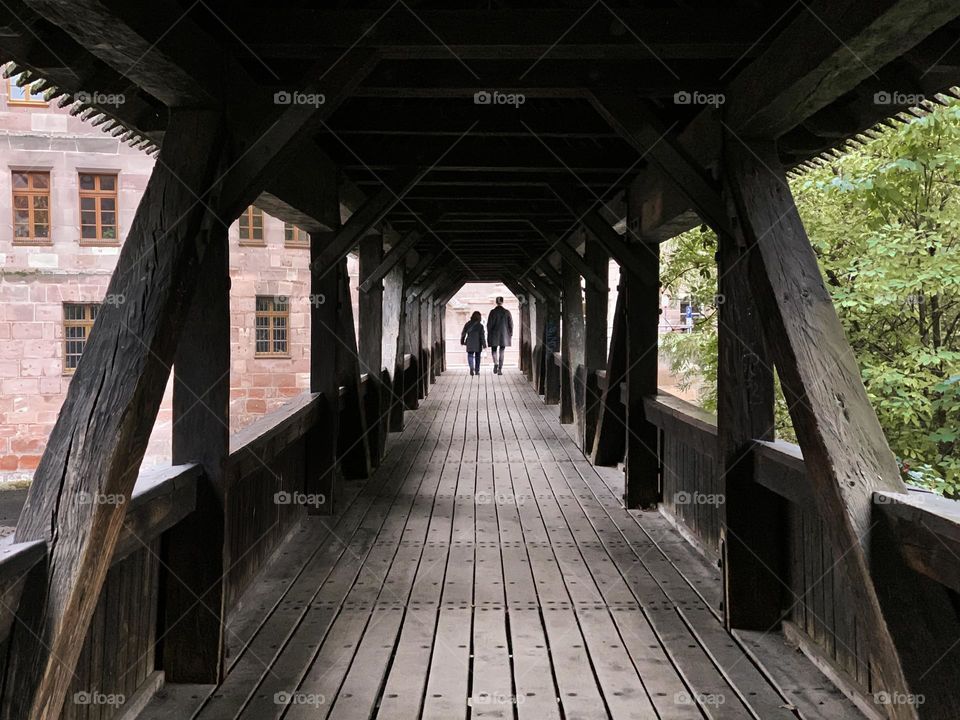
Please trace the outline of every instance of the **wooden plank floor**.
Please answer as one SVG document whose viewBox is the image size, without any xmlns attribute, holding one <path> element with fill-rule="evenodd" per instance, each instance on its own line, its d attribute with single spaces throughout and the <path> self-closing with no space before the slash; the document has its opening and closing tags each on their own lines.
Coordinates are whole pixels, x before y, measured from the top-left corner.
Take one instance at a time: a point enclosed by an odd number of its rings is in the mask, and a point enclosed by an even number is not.
<svg viewBox="0 0 960 720">
<path fill-rule="evenodd" d="M 233 614 L 228 627 L 229 673 L 221 686 L 172 686 L 163 690 L 140 717 L 146 720 L 196 718 L 204 720 L 461 718 L 514 718 L 521 720 L 624 718 L 859 718 L 863 716 L 813 666 L 774 635 L 732 639 L 719 622 L 720 577 L 658 513 L 630 513 L 621 507 L 622 475 L 614 469 L 592 468 L 556 419 L 556 407 L 546 407 L 517 370 L 499 376 L 450 371 L 441 376 L 419 410 L 407 414 L 407 429 L 389 440 L 387 458 L 371 480 L 346 487 L 346 500 L 336 518 L 309 518 L 280 549 Z"/>
</svg>

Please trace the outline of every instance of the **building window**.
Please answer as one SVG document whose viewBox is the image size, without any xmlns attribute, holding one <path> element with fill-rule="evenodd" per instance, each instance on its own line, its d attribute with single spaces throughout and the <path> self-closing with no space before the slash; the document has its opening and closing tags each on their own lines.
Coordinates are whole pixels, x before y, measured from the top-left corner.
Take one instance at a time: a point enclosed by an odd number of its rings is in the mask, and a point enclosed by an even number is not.
<svg viewBox="0 0 960 720">
<path fill-rule="evenodd" d="M 99 309 L 99 304 L 64 304 L 63 308 L 64 336 L 64 372 L 71 375 L 77 367 Z"/>
<path fill-rule="evenodd" d="M 263 210 L 252 205 L 243 212 L 239 219 L 239 239 L 241 244 L 248 245 L 264 245 L 263 222 Z"/>
<path fill-rule="evenodd" d="M 12 174 L 14 243 L 27 244 L 50 244 L 50 172 L 37 172 L 15 171 Z"/>
<path fill-rule="evenodd" d="M 44 98 L 43 93 L 39 91 L 35 92 L 33 89 L 37 82 L 26 83 L 22 88 L 17 85 L 20 76 L 19 74 L 10 77 L 8 81 L 8 103 L 12 105 L 48 106 L 48 102 Z"/>
<path fill-rule="evenodd" d="M 118 243 L 117 211 L 117 174 L 101 174 L 79 173 L 81 243 L 92 244 L 108 243 L 114 244 Z"/>
<path fill-rule="evenodd" d="M 255 354 L 259 357 L 288 357 L 288 351 L 289 304 L 287 298 L 279 296 L 258 296 L 256 298 L 256 323 Z"/>
<path fill-rule="evenodd" d="M 289 247 L 301 247 L 310 248 L 310 243 L 309 234 L 297 226 L 291 223 L 284 223 L 285 239 L 285 245 Z"/>
</svg>

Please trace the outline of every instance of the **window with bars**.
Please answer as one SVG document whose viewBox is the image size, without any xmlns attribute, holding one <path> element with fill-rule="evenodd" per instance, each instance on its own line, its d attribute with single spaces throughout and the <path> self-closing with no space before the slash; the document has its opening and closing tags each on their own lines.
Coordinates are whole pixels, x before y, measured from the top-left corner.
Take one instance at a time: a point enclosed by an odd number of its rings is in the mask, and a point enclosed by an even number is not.
<svg viewBox="0 0 960 720">
<path fill-rule="evenodd" d="M 50 172 L 12 171 L 14 243 L 46 245 L 51 243 L 50 228 Z"/>
<path fill-rule="evenodd" d="M 264 245 L 263 220 L 264 216 L 263 211 L 255 206 L 251 205 L 242 213 L 239 219 L 239 236 L 240 244 L 245 245 Z"/>
<path fill-rule="evenodd" d="M 38 82 L 25 83 L 23 87 L 17 86 L 21 75 L 17 74 L 8 78 L 8 103 L 12 105 L 22 105 L 47 106 L 48 104 L 44 97 L 42 92 L 33 89 Z"/>
<path fill-rule="evenodd" d="M 117 174 L 101 174 L 79 173 L 79 182 L 81 244 L 114 244 L 118 243 L 117 208 Z"/>
<path fill-rule="evenodd" d="M 289 304 L 287 298 L 280 296 L 258 296 L 256 298 L 255 356 L 260 357 L 288 357 L 288 350 Z"/>
<path fill-rule="evenodd" d="M 99 304 L 94 303 L 78 304 L 71 303 L 63 305 L 64 345 L 64 372 L 71 375 L 77 367 L 98 312 Z"/>
<path fill-rule="evenodd" d="M 309 234 L 297 226 L 291 223 L 284 223 L 285 239 L 285 245 L 289 247 L 301 247 L 310 248 L 310 243 Z"/>
</svg>

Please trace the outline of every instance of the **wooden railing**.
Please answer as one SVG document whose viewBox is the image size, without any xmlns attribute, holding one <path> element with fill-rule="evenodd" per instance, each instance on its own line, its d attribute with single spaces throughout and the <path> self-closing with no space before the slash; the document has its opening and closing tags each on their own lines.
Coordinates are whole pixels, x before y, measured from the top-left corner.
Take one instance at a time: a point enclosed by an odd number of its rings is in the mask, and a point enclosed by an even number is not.
<svg viewBox="0 0 960 720">
<path fill-rule="evenodd" d="M 756 441 L 753 448 L 754 475 L 756 482 L 783 500 L 785 523 L 782 530 L 786 534 L 782 601 L 783 629 L 788 639 L 804 648 L 831 676 L 866 698 L 878 687 L 871 675 L 864 629 L 859 626 L 856 598 L 836 559 L 841 553 L 832 546 L 829 530 L 821 520 L 800 448 L 792 443 Z M 647 416 L 660 430 L 659 452 L 661 464 L 662 511 L 709 557 L 719 561 L 723 551 L 724 491 L 719 464 L 716 417 L 668 393 L 644 399 Z M 915 572 L 916 588 L 931 580 L 960 593 L 960 503 L 916 488 L 906 493 L 875 493 L 873 514 L 878 522 L 872 542 L 889 530 L 907 566 Z"/>
<path fill-rule="evenodd" d="M 142 470 L 126 510 L 124 526 L 90 626 L 61 717 L 69 720 L 92 717 L 107 720 L 128 712 L 131 718 L 163 682 L 162 668 L 156 666 L 156 644 L 163 637 L 159 609 L 164 572 L 162 566 L 164 534 L 195 512 L 198 483 L 203 481 L 202 469 L 197 464 Z M 229 612 L 273 552 L 309 508 L 297 498 L 305 493 L 307 432 L 323 423 L 321 395 L 304 393 L 232 436 L 225 474 L 225 554 L 224 603 Z M 9 664 L 6 652 L 12 633 L 27 631 L 17 620 L 18 614 L 33 606 L 42 606 L 45 578 L 46 542 L 0 545 L 0 644 L 0 656 Z M 361 377 L 361 395 L 366 393 L 368 377 Z M 9 677 L 12 666 L 4 666 L 3 673 Z M 412 367 L 407 355 L 405 369 Z"/>
</svg>

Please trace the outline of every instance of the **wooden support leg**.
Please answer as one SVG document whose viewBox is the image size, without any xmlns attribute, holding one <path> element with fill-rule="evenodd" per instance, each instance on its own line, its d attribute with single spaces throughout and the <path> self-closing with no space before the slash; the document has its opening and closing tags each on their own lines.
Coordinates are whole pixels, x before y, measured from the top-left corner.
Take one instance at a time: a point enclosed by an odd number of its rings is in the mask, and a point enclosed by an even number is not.
<svg viewBox="0 0 960 720">
<path fill-rule="evenodd" d="M 626 416 L 625 505 L 630 508 L 645 508 L 655 506 L 661 498 L 658 440 L 659 433 L 657 428 L 646 419 L 643 397 L 655 396 L 657 392 L 658 358 L 658 330 L 660 306 L 659 287 L 656 280 L 648 281 L 626 270 L 624 288 L 626 296 L 625 317 L 627 334 L 626 375 Z M 656 267 L 659 247 L 654 244 L 641 256 Z M 658 270 L 648 274 L 653 278 L 658 278 Z"/>
<path fill-rule="evenodd" d="M 219 169 L 226 165 L 220 117 L 216 114 L 177 110 L 170 114 L 161 154 L 140 203 L 106 294 L 125 301 L 105 304 L 99 314 L 34 477 L 16 532 L 16 541 L 48 540 L 47 596 L 33 617 L 39 625 L 13 634 L 8 654 L 17 660 L 10 665 L 5 683 L 4 713 L 8 719 L 56 720 L 59 716 L 124 520 L 126 503 L 83 502 L 81 498 L 130 497 L 160 404 L 194 289 L 200 284 L 200 269 L 214 220 L 207 210 Z"/>
<path fill-rule="evenodd" d="M 578 423 L 579 430 L 578 437 L 582 437 L 584 394 L 580 370 L 584 362 L 584 333 L 583 296 L 581 286 L 581 278 L 577 270 L 564 259 L 561 270 L 563 286 L 563 296 L 561 346 L 562 361 L 561 374 L 561 400 L 560 419 L 561 423 Z"/>
<path fill-rule="evenodd" d="M 420 398 L 426 398 L 429 392 L 432 359 L 430 339 L 432 313 L 430 300 L 425 298 L 420 301 L 419 313 L 420 333 L 420 355 L 421 361 L 419 379 L 419 388 Z"/>
<path fill-rule="evenodd" d="M 771 359 L 766 348 L 754 300 L 749 288 L 748 251 L 729 235 L 720 234 L 718 253 L 719 300 L 718 341 L 718 431 L 725 519 L 723 531 L 724 611 L 726 627 L 766 631 L 779 625 L 783 604 L 786 510 L 783 499 L 753 481 L 755 464 L 752 448 L 753 440 L 772 440 L 774 436 L 774 386 Z"/>
<path fill-rule="evenodd" d="M 367 290 L 360 290 L 358 307 L 359 319 L 358 349 L 360 360 L 360 370 L 368 376 L 365 400 L 366 419 L 369 430 L 369 439 L 371 463 L 374 467 L 378 466 L 384 452 L 387 426 L 385 411 L 387 396 L 381 385 L 381 373 L 383 366 L 384 319 L 383 314 L 383 282 L 377 279 Z M 362 286 L 383 260 L 383 239 L 381 235 L 368 235 L 361 238 L 359 248 L 359 279 Z"/>
<path fill-rule="evenodd" d="M 411 367 L 404 372 L 403 393 L 404 403 L 407 410 L 414 410 L 418 408 L 419 392 L 420 329 L 419 318 L 419 302 L 415 297 L 406 302 L 404 325 L 405 334 L 404 353 L 412 355 Z M 401 355 L 401 363 L 403 359 Z"/>
<path fill-rule="evenodd" d="M 174 465 L 196 462 L 205 469 L 197 488 L 196 511 L 163 536 L 161 558 L 164 615 L 157 634 L 161 639 L 161 663 L 168 683 L 216 683 L 222 680 L 225 612 L 222 577 L 228 564 L 224 514 L 225 502 L 224 467 L 229 452 L 230 336 L 230 285 L 227 228 L 219 225 L 211 230 L 211 240 L 203 261 L 203 282 L 199 282 L 175 357 L 173 398 L 172 461 Z"/>
<path fill-rule="evenodd" d="M 609 256 L 602 247 L 591 235 L 587 234 L 585 241 L 584 262 L 603 283 L 603 288 L 598 288 L 595 283 L 587 282 L 585 290 L 585 338 L 584 355 L 585 377 L 585 407 L 581 446 L 588 454 L 594 447 L 594 441 L 601 404 L 601 395 L 597 380 L 597 372 L 606 367 L 607 343 L 607 321 L 609 294 L 607 289 L 609 265 Z"/>
<path fill-rule="evenodd" d="M 371 468 L 369 442 L 370 435 L 367 428 L 365 408 L 361 396 L 360 367 L 346 261 L 345 256 L 339 263 L 339 299 L 336 353 L 337 385 L 344 388 L 340 425 L 338 433 L 338 457 L 344 477 L 350 479 L 364 479 L 370 476 Z"/>
<path fill-rule="evenodd" d="M 560 367 L 555 363 L 554 353 L 560 350 L 560 304 L 558 298 L 551 298 L 547 300 L 544 349 L 544 402 L 549 405 L 558 404 L 560 400 Z"/>
<path fill-rule="evenodd" d="M 339 472 L 337 454 L 339 427 L 339 391 L 336 372 L 339 284 L 339 273 L 319 265 L 322 252 L 330 236 L 326 233 L 311 233 L 311 305 L 311 327 L 310 386 L 311 392 L 323 394 L 319 416 L 324 419 L 307 434 L 307 466 L 305 484 L 305 493 L 324 497 L 322 503 L 310 504 L 310 513 L 332 514 L 334 510 L 336 480 Z"/>
<path fill-rule="evenodd" d="M 622 401 L 621 385 L 626 379 L 627 359 L 626 299 L 624 289 L 624 276 L 621 275 L 613 321 L 605 384 L 602 391 L 594 443 L 591 458 L 594 465 L 614 467 L 624 460 L 626 448 L 626 409 Z"/>
<path fill-rule="evenodd" d="M 402 359 L 405 336 L 404 320 L 405 316 L 403 293 L 403 281 L 404 268 L 401 264 L 394 267 L 384 279 L 383 305 L 384 331 L 383 344 L 383 364 L 390 374 L 389 411 L 389 430 L 395 432 L 402 431 L 404 422 L 404 413 L 402 374 Z"/>
<path fill-rule="evenodd" d="M 861 381 L 859 368 L 842 329 L 798 213 L 773 143 L 755 143 L 748 148 L 735 136 L 726 139 L 725 173 L 737 207 L 737 220 L 751 250 L 750 265 L 751 285 L 805 461 L 818 510 L 837 554 L 836 561 L 849 580 L 856 597 L 857 620 L 867 639 L 876 689 L 905 698 L 917 694 L 924 695 L 923 717 L 960 717 L 960 696 L 953 690 L 960 685 L 960 650 L 957 618 L 944 588 L 927 586 L 923 592 L 910 591 L 906 571 L 897 566 L 898 554 L 882 542 L 872 546 L 875 523 L 872 504 L 874 491 L 904 492 L 897 465 Z M 894 718 L 916 718 L 920 710 L 914 702 L 884 704 L 882 710 Z"/>
</svg>

